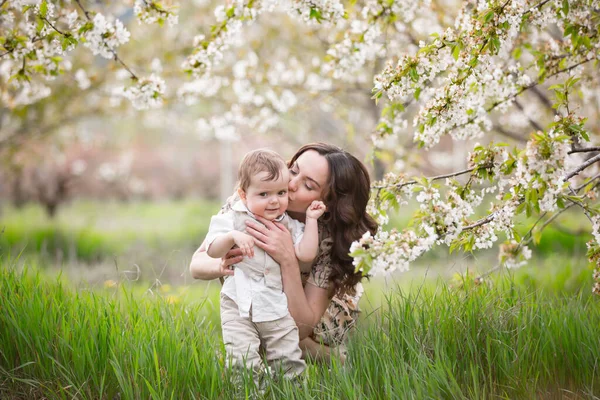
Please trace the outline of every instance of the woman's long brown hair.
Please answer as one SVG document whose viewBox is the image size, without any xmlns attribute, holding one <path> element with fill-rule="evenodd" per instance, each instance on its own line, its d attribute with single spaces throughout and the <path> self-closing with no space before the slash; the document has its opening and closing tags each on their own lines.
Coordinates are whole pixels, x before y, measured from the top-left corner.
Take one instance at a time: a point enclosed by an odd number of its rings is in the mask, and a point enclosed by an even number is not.
<svg viewBox="0 0 600 400">
<path fill-rule="evenodd" d="M 327 160 L 330 174 L 328 183 L 323 195 L 323 200 L 327 207 L 328 211 L 323 217 L 327 224 L 331 233 L 333 241 L 331 258 L 332 262 L 332 271 L 328 279 L 334 288 L 334 293 L 343 292 L 353 292 L 355 286 L 363 277 L 362 273 L 355 272 L 349 252 L 350 246 L 353 241 L 360 239 L 365 232 L 369 231 L 372 235 L 376 233 L 378 226 L 374 219 L 366 212 L 370 194 L 370 180 L 367 169 L 356 157 L 336 146 L 324 143 L 311 143 L 300 148 L 290 161 L 289 166 L 293 165 L 299 156 L 305 152 L 312 150 L 317 152 Z"/>
</svg>

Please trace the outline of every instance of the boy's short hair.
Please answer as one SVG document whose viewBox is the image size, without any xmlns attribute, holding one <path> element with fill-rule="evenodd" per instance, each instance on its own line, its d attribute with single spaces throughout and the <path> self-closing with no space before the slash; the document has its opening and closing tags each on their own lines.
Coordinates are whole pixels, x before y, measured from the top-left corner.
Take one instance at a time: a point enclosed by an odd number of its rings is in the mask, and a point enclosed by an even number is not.
<svg viewBox="0 0 600 400">
<path fill-rule="evenodd" d="M 261 172 L 266 172 L 269 174 L 263 181 L 271 181 L 279 178 L 283 169 L 287 169 L 287 165 L 284 159 L 277 153 L 268 149 L 258 149 L 250 152 L 245 155 L 240 164 L 238 171 L 238 187 L 245 191 L 250 185 L 252 176 L 253 176 Z"/>
</svg>

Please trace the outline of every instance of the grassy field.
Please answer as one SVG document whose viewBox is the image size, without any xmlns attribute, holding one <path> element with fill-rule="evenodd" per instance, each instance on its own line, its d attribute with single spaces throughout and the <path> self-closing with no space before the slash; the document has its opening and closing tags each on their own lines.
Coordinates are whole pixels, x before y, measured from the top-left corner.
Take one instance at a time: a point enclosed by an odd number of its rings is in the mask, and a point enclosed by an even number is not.
<svg viewBox="0 0 600 400">
<path fill-rule="evenodd" d="M 310 365 L 303 385 L 271 381 L 262 398 L 365 398 L 437 398 L 525 398 L 594 398 L 600 395 L 600 342 L 597 335 L 600 322 L 599 299 L 590 295 L 591 279 L 588 270 L 579 272 L 579 289 L 558 294 L 553 290 L 539 289 L 549 282 L 532 283 L 533 278 L 524 271 L 511 276 L 502 273 L 483 285 L 476 285 L 469 278 L 449 284 L 439 281 L 409 288 L 393 288 L 381 297 L 379 304 L 365 303 L 360 323 L 351 340 L 347 364 Z M 0 278 L 0 398 L 12 399 L 49 398 L 115 399 L 238 398 L 257 394 L 249 379 L 245 388 L 235 387 L 223 366 L 215 287 L 199 295 L 173 294 L 178 289 L 160 287 L 142 291 L 129 283 L 98 289 L 82 287 L 75 289 L 60 277 L 48 277 L 43 272 L 25 269 L 19 272 L 10 262 L 2 261 Z M 559 276 L 550 281 L 565 280 Z"/>
<path fill-rule="evenodd" d="M 21 209 L 6 207 L 0 217 L 0 231 L 5 230 L 0 237 L 0 249 L 38 255 L 46 259 L 94 262 L 126 253 L 147 252 L 151 250 L 156 253 L 178 249 L 188 249 L 197 247 L 206 235 L 211 216 L 220 209 L 219 203 L 200 200 L 188 200 L 176 202 L 150 203 L 130 203 L 77 201 L 59 210 L 55 218 L 51 220 L 45 214 L 42 208 L 36 205 L 29 205 Z"/>
<path fill-rule="evenodd" d="M 237 388 L 223 364 L 218 307 L 219 283 L 194 281 L 187 272 L 191 254 L 204 237 L 210 216 L 219 209 L 219 204 L 192 200 L 174 203 L 140 204 L 77 202 L 61 210 L 54 221 L 48 220 L 37 206 L 17 210 L 5 208 L 0 221 L 0 293 L 0 399 L 143 399 L 222 398 L 389 399 L 480 399 L 495 398 L 520 399 L 600 399 L 600 298 L 591 296 L 592 272 L 584 258 L 587 235 L 577 234 L 583 221 L 566 216 L 559 229 L 549 230 L 537 247 L 537 256 L 526 268 L 494 274 L 477 286 L 472 279 L 495 265 L 495 252 L 449 257 L 439 250 L 422 259 L 407 273 L 375 278 L 365 284 L 361 318 L 350 343 L 348 363 L 311 364 L 301 385 L 272 381 L 260 395 L 246 375 L 246 386 Z M 393 225 L 406 226 L 406 217 L 396 216 Z"/>
</svg>

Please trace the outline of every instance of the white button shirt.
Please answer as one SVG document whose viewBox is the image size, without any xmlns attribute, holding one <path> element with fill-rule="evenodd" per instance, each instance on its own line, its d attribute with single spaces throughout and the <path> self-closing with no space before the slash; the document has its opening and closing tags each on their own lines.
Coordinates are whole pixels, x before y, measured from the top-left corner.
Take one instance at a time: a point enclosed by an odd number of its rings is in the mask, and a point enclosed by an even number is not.
<svg viewBox="0 0 600 400">
<path fill-rule="evenodd" d="M 264 277 L 258 280 L 254 280 L 248 276 L 240 269 L 234 268 L 234 275 L 226 278 L 221 292 L 236 302 L 241 317 L 250 318 L 254 322 L 264 322 L 277 320 L 288 314 L 287 298 L 283 291 L 266 286 Z M 231 214 L 225 213 L 213 217 L 206 239 L 207 249 L 217 237 L 227 232 L 234 230 L 234 223 Z M 304 229 L 304 224 L 289 217 L 290 224 L 294 224 L 292 228 L 294 245 L 302 239 Z M 254 216 L 241 201 L 237 201 L 232 207 L 232 211 L 245 212 L 254 218 Z M 275 220 L 281 222 L 283 215 Z"/>
</svg>

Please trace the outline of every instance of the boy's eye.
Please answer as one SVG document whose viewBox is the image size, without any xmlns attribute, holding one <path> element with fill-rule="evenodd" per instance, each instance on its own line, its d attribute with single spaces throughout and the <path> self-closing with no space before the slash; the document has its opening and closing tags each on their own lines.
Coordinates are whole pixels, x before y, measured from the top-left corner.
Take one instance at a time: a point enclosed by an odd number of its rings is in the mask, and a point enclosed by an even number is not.
<svg viewBox="0 0 600 400">
<path fill-rule="evenodd" d="M 263 192 L 259 194 L 259 196 L 264 197 L 268 196 L 267 195 L 267 193 L 265 192 Z"/>
<path fill-rule="evenodd" d="M 279 192 L 279 195 L 282 196 L 286 194 L 288 192 L 284 190 L 283 190 Z"/>
</svg>

